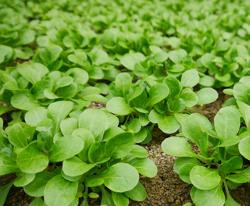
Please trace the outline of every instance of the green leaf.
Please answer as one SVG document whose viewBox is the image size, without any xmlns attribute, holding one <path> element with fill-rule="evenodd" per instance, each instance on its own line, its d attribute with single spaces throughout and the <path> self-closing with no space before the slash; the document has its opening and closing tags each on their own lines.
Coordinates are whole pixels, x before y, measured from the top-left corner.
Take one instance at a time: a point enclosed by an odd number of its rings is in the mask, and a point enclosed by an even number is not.
<svg viewBox="0 0 250 206">
<path fill-rule="evenodd" d="M 29 125 L 35 127 L 37 127 L 39 124 L 40 123 L 47 118 L 47 109 L 46 109 L 43 107 L 36 107 L 28 111 L 25 115 L 25 122 Z"/>
<path fill-rule="evenodd" d="M 250 148 L 249 150 L 250 146 L 250 137 L 247 137 L 241 140 L 240 141 L 238 147 L 239 147 L 239 151 L 242 156 L 248 160 L 250 160 Z"/>
<path fill-rule="evenodd" d="M 46 205 L 51 206 L 65 205 L 70 205 L 74 200 L 76 198 L 78 186 L 78 182 L 70 182 L 64 179 L 61 175 L 56 175 L 58 176 L 53 177 L 46 185 L 44 192 L 44 198 Z"/>
<path fill-rule="evenodd" d="M 27 110 L 28 111 L 34 108 L 39 106 L 35 99 L 31 96 L 27 94 L 21 93 L 20 94 L 16 94 L 11 97 L 11 105 L 15 108 L 23 110 Z"/>
<path fill-rule="evenodd" d="M 21 64 L 20 63 L 17 67 L 17 70 L 25 79 L 33 84 L 34 84 L 39 81 L 49 72 L 47 68 L 43 65 L 39 63 L 29 62 Z"/>
<path fill-rule="evenodd" d="M 5 202 L 8 196 L 8 194 L 13 184 L 12 182 L 9 183 L 5 185 L 1 186 L 0 187 L 0 195 L 1 193 L 0 200 L 0 206 L 4 206 L 5 204 Z"/>
<path fill-rule="evenodd" d="M 184 49 L 177 49 L 179 50 L 174 50 L 169 52 L 168 55 L 169 55 L 169 59 L 175 63 L 177 63 L 181 61 L 186 57 L 187 53 Z"/>
<path fill-rule="evenodd" d="M 161 130 L 165 133 L 170 134 L 174 133 L 178 130 L 180 126 L 175 117 L 173 116 L 165 116 L 161 118 L 160 119 L 158 123 L 158 125 L 160 129 Z"/>
<path fill-rule="evenodd" d="M 138 183 L 139 179 L 139 175 L 135 168 L 130 165 L 126 163 L 118 163 L 114 165 L 113 165 L 106 170 L 101 174 L 101 176 L 104 180 L 104 185 L 114 192 L 118 192 L 120 193 L 128 191 L 134 188 Z"/>
<path fill-rule="evenodd" d="M 149 92 L 149 96 L 148 103 L 151 107 L 152 106 L 160 102 L 165 99 L 168 95 L 169 94 L 169 90 L 167 85 L 162 83 L 158 83 L 156 84 L 150 88 Z"/>
<path fill-rule="evenodd" d="M 63 136 L 65 137 L 60 137 L 51 148 L 50 155 L 49 154 L 50 161 L 54 162 L 58 162 L 71 158 L 82 151 L 84 147 L 84 144 L 81 138 L 76 136 Z"/>
<path fill-rule="evenodd" d="M 27 173 L 32 174 L 40 172 L 47 168 L 47 167 L 49 163 L 48 156 L 39 149 L 37 145 L 37 142 L 32 142 L 20 152 L 17 154 L 17 158 L 16 160 L 17 164 L 21 171 Z"/>
<path fill-rule="evenodd" d="M 32 139 L 34 133 L 34 129 L 30 127 L 24 123 L 16 123 L 12 125 L 7 127 L 6 130 L 7 136 L 8 134 L 8 139 L 12 145 L 16 146 L 14 147 L 19 147 L 21 148 L 27 146 L 29 140 Z"/>
<path fill-rule="evenodd" d="M 163 141 L 161 145 L 163 152 L 164 152 L 169 155 L 179 157 L 195 157 L 196 155 L 193 151 L 191 146 L 186 139 L 179 137 L 168 137 Z"/>
<path fill-rule="evenodd" d="M 234 156 L 232 157 L 228 160 L 222 163 L 220 167 L 219 166 L 219 171 L 225 173 L 223 174 L 228 174 L 234 172 L 234 171 L 242 168 L 243 166 L 243 158 L 240 156 Z"/>
<path fill-rule="evenodd" d="M 130 162 L 131 165 L 135 167 L 140 174 L 144 176 L 149 177 L 151 178 L 156 176 L 157 172 L 157 167 L 153 161 L 147 158 L 143 158 L 145 159 L 135 159 Z"/>
<path fill-rule="evenodd" d="M 223 206 L 225 202 L 225 196 L 223 191 L 221 187 L 222 186 L 219 186 L 211 190 L 200 190 L 193 187 L 191 191 L 191 196 L 192 200 L 196 206 L 212 206 L 210 205 L 217 206 Z"/>
<path fill-rule="evenodd" d="M 212 87 L 213 86 L 215 81 L 213 77 L 206 75 L 205 75 L 201 77 L 199 83 L 201 85 L 205 87 Z"/>
<path fill-rule="evenodd" d="M 78 123 L 76 118 L 67 118 L 63 120 L 62 120 L 60 124 L 60 128 L 62 133 L 64 136 L 71 135 L 76 128 L 77 130 L 77 125 Z"/>
<path fill-rule="evenodd" d="M 125 192 L 125 195 L 131 199 L 135 201 L 144 201 L 146 199 L 147 195 L 147 193 L 145 187 L 139 182 L 133 189 L 127 192 Z"/>
<path fill-rule="evenodd" d="M 107 142 L 105 146 L 106 152 L 107 152 L 114 157 L 119 158 L 125 157 L 130 151 L 132 148 L 133 143 L 134 145 L 134 139 L 132 134 L 127 132 L 123 132 L 116 135 L 109 140 Z"/>
<path fill-rule="evenodd" d="M 123 73 L 118 74 L 115 79 L 115 85 L 116 89 L 117 89 L 122 92 L 123 95 L 126 95 L 129 91 L 131 87 L 132 83 L 132 78 L 129 73 L 127 73 L 123 72 Z"/>
<path fill-rule="evenodd" d="M 112 198 L 115 205 L 116 206 L 128 206 L 129 204 L 129 199 L 127 197 L 120 193 L 112 192 Z"/>
<path fill-rule="evenodd" d="M 120 60 L 121 64 L 129 70 L 133 70 L 135 69 L 135 65 L 140 62 L 141 62 L 146 59 L 145 58 L 143 54 L 141 53 L 127 53 L 129 54 L 125 54 Z"/>
<path fill-rule="evenodd" d="M 24 187 L 24 191 L 30 196 L 35 197 L 40 197 L 44 196 L 44 189 L 47 183 L 54 175 L 53 173 L 45 171 L 45 172 L 40 173 L 36 174 L 35 178 L 31 183 Z"/>
<path fill-rule="evenodd" d="M 195 106 L 198 102 L 199 101 L 198 97 L 195 92 L 191 91 L 193 90 L 189 88 L 185 88 L 182 92 L 180 97 L 183 101 L 184 100 L 186 108 L 187 107 L 191 107 Z"/>
<path fill-rule="evenodd" d="M 12 48 L 5 45 L 0 45 L 0 64 L 9 60 L 10 60 L 13 55 L 13 50 Z"/>
<path fill-rule="evenodd" d="M 199 80 L 200 80 L 198 71 L 195 69 L 190 69 L 192 70 L 188 70 L 183 73 L 181 78 L 181 82 L 182 86 L 187 87 L 192 87 L 196 86 L 199 82 Z"/>
<path fill-rule="evenodd" d="M 74 79 L 76 83 L 83 85 L 87 83 L 89 78 L 89 77 L 88 73 L 84 70 L 80 68 L 72 68 L 70 69 L 65 73 L 69 75 Z"/>
<path fill-rule="evenodd" d="M 33 181 L 35 177 L 35 174 L 32 174 L 22 173 L 21 172 L 17 174 L 17 177 L 14 182 L 14 186 L 17 187 L 23 187 L 27 185 Z"/>
<path fill-rule="evenodd" d="M 85 128 L 89 130 L 93 133 L 95 137 L 103 135 L 104 131 L 111 127 L 117 127 L 119 123 L 119 119 L 115 116 L 113 115 L 98 109 L 85 109 L 79 116 L 79 118 L 78 123 L 80 128 Z"/>
<path fill-rule="evenodd" d="M 18 168 L 15 161 L 10 157 L 4 154 L 1 154 L 0 152 L 0 176 L 16 172 L 18 169 Z"/>
<path fill-rule="evenodd" d="M 193 158 L 185 157 L 181 157 L 176 160 L 174 166 L 174 170 L 184 182 L 191 184 L 190 177 L 190 172 L 193 167 L 201 164 L 197 159 Z"/>
<path fill-rule="evenodd" d="M 51 103 L 48 107 L 48 115 L 54 119 L 55 121 L 59 123 L 62 120 L 66 118 L 73 108 L 74 105 L 73 102 L 67 101 L 56 101 L 58 102 Z"/>
<path fill-rule="evenodd" d="M 250 129 L 250 106 L 241 101 L 237 101 L 237 104 L 239 108 L 239 112 L 240 111 L 242 116 L 243 116 L 245 123 L 248 129 L 249 127 Z"/>
<path fill-rule="evenodd" d="M 218 171 L 214 169 L 210 169 L 203 166 L 195 166 L 191 169 L 190 174 L 190 179 L 192 184 L 197 188 L 201 190 L 210 190 L 216 187 L 220 184 L 221 180 L 221 178 L 218 173 Z"/>
<path fill-rule="evenodd" d="M 132 112 L 132 108 L 130 107 L 122 97 L 114 97 L 108 101 L 106 105 L 106 107 L 108 111 L 117 115 L 123 116 L 126 115 L 130 114 Z"/>
<path fill-rule="evenodd" d="M 238 83 L 234 85 L 233 90 L 233 94 L 236 99 L 236 100 L 240 100 L 240 101 L 244 102 L 249 105 L 250 103 L 249 93 L 250 89 L 250 85 L 249 80 L 250 82 L 250 76 L 244 76 L 246 77 L 242 77 Z"/>
<path fill-rule="evenodd" d="M 199 99 L 198 104 L 202 105 L 205 104 L 209 104 L 217 100 L 218 96 L 218 93 L 216 92 L 217 91 L 211 88 L 204 88 L 200 89 L 197 93 L 198 99 Z"/>
<path fill-rule="evenodd" d="M 31 206 L 46 206 L 44 202 L 41 198 L 36 198 L 28 205 Z"/>
<path fill-rule="evenodd" d="M 238 184 L 246 183 L 250 181 L 250 167 L 247 167 L 247 168 L 238 172 L 234 174 L 229 175 L 225 178 L 235 183 L 240 183 Z"/>
<path fill-rule="evenodd" d="M 35 31 L 34 31 L 30 29 L 24 29 L 26 30 L 22 30 L 24 31 L 20 33 L 18 44 L 20 45 L 24 45 L 32 43 L 35 39 Z"/>
<path fill-rule="evenodd" d="M 235 201 L 231 196 L 232 195 L 228 194 L 227 197 L 225 204 L 225 206 L 240 206 L 240 204 Z"/>
<path fill-rule="evenodd" d="M 181 126 L 183 134 L 186 137 L 196 144 L 200 148 L 201 152 L 202 152 L 206 153 L 208 146 L 208 135 L 206 135 L 212 131 L 212 126 L 210 122 L 206 117 L 201 115 L 202 114 L 194 113 L 186 117 L 184 117 L 179 119 Z"/>
<path fill-rule="evenodd" d="M 79 158 L 77 157 L 73 157 L 73 158 L 63 161 L 63 165 L 62 169 L 65 174 L 69 176 L 79 176 L 83 174 L 84 174 L 90 170 L 97 165 L 93 164 L 88 164 L 84 162 Z"/>
<path fill-rule="evenodd" d="M 39 55 L 44 64 L 50 64 L 54 62 L 59 58 L 61 53 L 63 50 L 60 46 L 56 45 L 49 45 L 48 47 L 44 48 L 40 48 L 39 51 Z"/>
<path fill-rule="evenodd" d="M 231 106 L 227 106 L 229 107 L 225 107 L 219 110 L 214 119 L 214 122 L 215 130 L 219 139 L 223 140 L 221 141 L 224 142 L 230 140 L 231 138 L 235 138 L 240 128 L 240 114 L 238 110 L 235 107 Z"/>
</svg>

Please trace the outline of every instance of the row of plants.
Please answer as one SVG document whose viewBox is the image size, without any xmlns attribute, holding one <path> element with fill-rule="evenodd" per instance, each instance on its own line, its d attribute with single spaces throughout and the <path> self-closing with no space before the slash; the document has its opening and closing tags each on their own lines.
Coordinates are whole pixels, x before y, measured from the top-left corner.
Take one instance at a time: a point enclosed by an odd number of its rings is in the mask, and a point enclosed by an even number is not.
<svg viewBox="0 0 250 206">
<path fill-rule="evenodd" d="M 250 6 L 247 1 L 218 2 L 193 0 L 189 2 L 171 0 L 167 1 L 152 1 L 139 0 L 135 1 L 105 0 L 84 1 L 76 0 L 46 1 L 28 1 L 15 0 L 0 2 L 0 116 L 0 176 L 15 174 L 13 181 L 0 187 L 0 205 L 4 205 L 5 201 L 12 186 L 22 188 L 32 199 L 31 206 L 86 206 L 92 204 L 91 199 L 100 199 L 101 205 L 114 206 L 122 206 L 129 205 L 129 200 L 144 201 L 147 195 L 146 190 L 139 180 L 139 176 L 154 177 L 157 173 L 157 168 L 153 161 L 148 158 L 148 153 L 144 146 L 152 140 L 152 131 L 157 127 L 166 134 L 176 136 L 166 138 L 161 145 L 166 154 L 178 157 L 174 169 L 183 181 L 193 185 L 191 196 L 194 205 L 225 205 L 239 205 L 232 198 L 229 191 L 250 180 L 250 171 L 248 166 L 250 142 L 249 130 L 250 114 L 250 83 L 249 30 L 247 10 Z M 224 104 L 212 123 L 205 117 L 194 112 L 196 107 L 212 103 L 218 99 L 217 88 L 224 88 L 224 93 L 231 96 Z"/>
<path fill-rule="evenodd" d="M 165 139 L 162 143 L 162 149 L 166 154 L 178 157 L 174 166 L 174 170 L 184 182 L 193 185 L 191 192 L 191 198 L 195 205 L 224 205 L 228 206 L 239 205 L 230 195 L 230 191 L 238 187 L 244 183 L 249 183 L 250 179 L 250 165 L 245 161 L 250 160 L 250 135 L 249 130 L 250 124 L 250 106 L 249 102 L 250 80 L 250 76 L 245 76 L 234 87 L 231 91 L 235 97 L 228 100 L 215 116 L 213 124 L 204 116 L 198 113 L 193 113 L 189 115 L 183 114 L 178 117 L 181 127 L 180 133 L 175 136 Z"/>
</svg>

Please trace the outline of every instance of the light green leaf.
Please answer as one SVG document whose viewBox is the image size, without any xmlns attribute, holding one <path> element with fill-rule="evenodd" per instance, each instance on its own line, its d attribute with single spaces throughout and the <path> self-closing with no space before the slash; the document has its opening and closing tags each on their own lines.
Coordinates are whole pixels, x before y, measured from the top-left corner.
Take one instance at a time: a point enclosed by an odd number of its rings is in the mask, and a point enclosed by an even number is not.
<svg viewBox="0 0 250 206">
<path fill-rule="evenodd" d="M 237 173 L 226 176 L 228 177 L 225 178 L 235 183 L 241 184 L 244 183 L 250 182 L 250 167 L 245 168 L 247 169 L 242 170 Z"/>
<path fill-rule="evenodd" d="M 221 180 L 221 178 L 219 175 L 218 171 L 214 169 L 210 169 L 203 166 L 195 166 L 191 169 L 190 174 L 190 179 L 192 184 L 197 188 L 201 190 L 210 190 L 216 187 L 220 184 Z"/>
<path fill-rule="evenodd" d="M 226 141 L 232 139 L 230 138 L 235 138 L 240 128 L 240 114 L 238 110 L 235 107 L 231 106 L 227 106 L 229 107 L 225 107 L 219 110 L 214 119 L 214 122 L 215 130 L 218 136 L 222 141 Z"/>
<path fill-rule="evenodd" d="M 11 105 L 15 108 L 23 110 L 27 110 L 28 111 L 34 108 L 39 106 L 35 99 L 31 96 L 27 94 L 21 93 L 20 94 L 16 94 L 11 97 Z"/>
<path fill-rule="evenodd" d="M 18 169 L 18 168 L 15 161 L 10 157 L 4 154 L 1 154 L 0 152 L 0 176 L 16 172 Z"/>
<path fill-rule="evenodd" d="M 191 184 L 190 177 L 190 172 L 193 167 L 197 165 L 201 165 L 201 163 L 195 158 L 183 157 L 176 159 L 174 166 L 174 170 L 179 176 L 183 181 L 189 184 Z"/>
<path fill-rule="evenodd" d="M 25 79 L 33 84 L 34 84 L 39 81 L 49 72 L 47 68 L 43 65 L 39 63 L 30 62 L 26 62 L 28 63 L 18 64 L 17 69 L 17 70 Z"/>
<path fill-rule="evenodd" d="M 65 136 L 67 135 L 71 135 L 76 128 L 77 130 L 77 125 L 78 123 L 76 118 L 65 118 L 67 119 L 62 120 L 60 124 L 60 128 L 63 135 Z"/>
<path fill-rule="evenodd" d="M 48 107 L 48 115 L 50 116 L 58 123 L 62 120 L 66 118 L 73 108 L 74 105 L 73 102 L 67 101 L 56 101 L 58 102 L 51 103 Z"/>
<path fill-rule="evenodd" d="M 135 69 L 135 65 L 138 63 L 143 61 L 144 59 L 145 61 L 145 56 L 141 53 L 129 53 L 122 56 L 122 58 L 120 60 L 121 64 L 129 70 L 133 70 Z"/>
<path fill-rule="evenodd" d="M 96 166 L 95 164 L 88 164 L 84 162 L 79 158 L 77 157 L 73 157 L 73 158 L 65 160 L 63 163 L 63 165 L 62 169 L 65 174 L 69 176 L 78 176 L 83 174 L 87 172 L 92 169 L 92 168 Z"/>
<path fill-rule="evenodd" d="M 64 179 L 61 175 L 56 175 L 58 176 L 53 177 L 47 184 L 44 191 L 44 198 L 46 205 L 51 206 L 57 206 L 61 205 L 66 206 L 70 205 L 74 200 L 76 198 L 78 186 L 78 182 L 70 182 Z"/>
<path fill-rule="evenodd" d="M 121 115 L 122 116 L 130 114 L 132 111 L 132 109 L 126 102 L 122 97 L 114 97 L 108 101 L 106 105 L 106 107 L 108 111 L 113 113 L 117 115 Z"/>
<path fill-rule="evenodd" d="M 161 130 L 165 133 L 170 134 L 174 133 L 178 130 L 180 126 L 175 117 L 173 116 L 165 116 L 159 119 L 161 120 L 158 123 L 158 125 L 160 129 Z"/>
<path fill-rule="evenodd" d="M 76 136 L 65 136 L 59 138 L 52 147 L 50 153 L 50 160 L 53 162 L 58 162 L 71 158 L 82 151 L 84 147 L 84 144 L 81 138 Z"/>
<path fill-rule="evenodd" d="M 104 185 L 114 192 L 118 192 L 120 193 L 128 191 L 134 188 L 138 183 L 139 179 L 139 175 L 135 168 L 130 165 L 126 163 L 118 163 L 114 165 L 113 165 L 106 170 L 101 174 L 101 176 L 104 180 Z"/>
<path fill-rule="evenodd" d="M 149 177 L 151 178 L 156 176 L 157 172 L 157 167 L 153 161 L 147 158 L 143 158 L 145 159 L 135 159 L 130 162 L 131 165 L 135 167 L 140 174 L 144 176 Z"/>
<path fill-rule="evenodd" d="M 196 86 L 199 82 L 199 80 L 200 80 L 198 71 L 195 69 L 190 69 L 192 70 L 188 70 L 183 73 L 181 78 L 181 82 L 182 86 L 187 87 L 192 87 Z"/>
<path fill-rule="evenodd" d="M 28 111 L 25 115 L 25 122 L 29 125 L 35 127 L 37 127 L 39 124 L 40 123 L 47 118 L 47 109 L 46 109 L 43 107 L 36 107 Z"/>
<path fill-rule="evenodd" d="M 12 145 L 16 146 L 14 147 L 19 147 L 21 148 L 27 146 L 29 140 L 32 139 L 34 133 L 34 129 L 30 127 L 24 123 L 16 123 L 12 125 L 7 127 L 6 130 L 7 136 L 8 134 L 8 139 Z"/>
<path fill-rule="evenodd" d="M 128 206 L 129 204 L 129 199 L 127 197 L 120 193 L 112 192 L 112 198 L 115 205 L 116 206 Z"/>
<path fill-rule="evenodd" d="M 223 206 L 225 202 L 225 196 L 223 191 L 221 187 L 222 186 L 219 186 L 211 190 L 200 190 L 193 187 L 191 191 L 191 196 L 192 200 L 196 206 Z"/>
<path fill-rule="evenodd" d="M 125 192 L 125 195 L 131 199 L 135 201 L 144 201 L 146 199 L 147 195 L 147 193 L 145 187 L 139 182 L 133 189 L 127 192 Z"/>
<path fill-rule="evenodd" d="M 250 160 L 250 137 L 247 137 L 245 138 L 241 140 L 240 139 L 239 146 L 238 144 L 240 154 L 248 160 Z"/>
<path fill-rule="evenodd" d="M 217 91 L 211 88 L 203 88 L 201 89 L 197 92 L 198 98 L 199 99 L 198 104 L 202 105 L 204 104 L 208 104 L 213 102 L 217 100 L 218 96 L 218 93 L 216 92 Z"/>
<path fill-rule="evenodd" d="M 151 107 L 152 106 L 158 103 L 163 100 L 168 96 L 169 92 L 168 86 L 166 84 L 160 83 L 158 83 L 156 84 L 150 88 L 149 92 L 149 96 L 148 103 Z"/>
<path fill-rule="evenodd" d="M 98 109 L 86 109 L 86 110 L 82 112 L 79 116 L 79 118 L 78 123 L 80 128 L 85 128 L 89 130 L 93 133 L 95 137 L 103 135 L 104 131 L 111 127 L 117 127 L 119 123 L 119 119 L 115 116 L 102 110 Z"/>
<path fill-rule="evenodd" d="M 129 73 L 126 73 L 125 72 L 118 74 L 116 77 L 115 81 L 115 85 L 116 89 L 117 89 L 122 92 L 123 95 L 126 95 L 130 89 L 132 84 L 132 78 Z"/>
<path fill-rule="evenodd" d="M 186 108 L 187 107 L 191 107 L 195 106 L 198 102 L 199 101 L 198 97 L 194 91 L 193 93 L 193 90 L 189 88 L 187 88 L 183 89 L 183 90 L 180 97 L 181 97 L 182 100 L 184 100 Z"/>
<path fill-rule="evenodd" d="M 14 182 L 14 186 L 17 187 L 23 187 L 27 185 L 33 181 L 35 177 L 35 174 L 31 174 L 23 173 L 19 172 L 21 173 L 17 173 L 17 177 Z"/>
<path fill-rule="evenodd" d="M 47 167 L 49 163 L 48 157 L 46 154 L 39 150 L 39 149 L 37 146 L 37 142 L 32 142 L 20 152 L 17 154 L 17 158 L 16 160 L 17 164 L 21 171 L 27 173 L 32 174 L 40 172 L 47 168 Z"/>
<path fill-rule="evenodd" d="M 168 137 L 163 141 L 161 145 L 163 152 L 164 152 L 169 155 L 179 157 L 195 157 L 196 155 L 193 151 L 191 146 L 186 139 L 179 137 Z"/>
<path fill-rule="evenodd" d="M 41 198 L 36 198 L 28 205 L 31 206 L 46 206 L 44 202 Z"/>
<path fill-rule="evenodd" d="M 250 106 L 245 103 L 241 101 L 237 101 L 237 104 L 239 108 L 239 112 L 240 111 L 242 116 L 243 116 L 245 123 L 248 129 L 249 128 L 250 130 Z"/>
<path fill-rule="evenodd" d="M 44 190 L 45 186 L 50 179 L 54 176 L 54 174 L 50 172 L 44 171 L 44 172 L 36 174 L 35 178 L 31 183 L 24 187 L 24 190 L 29 196 L 34 197 L 40 197 L 44 196 Z"/>
<path fill-rule="evenodd" d="M 72 76 L 76 83 L 83 85 L 87 83 L 89 78 L 89 76 L 87 72 L 83 69 L 79 68 L 73 68 L 69 69 L 66 73 L 67 74 L 71 76 Z"/>
</svg>

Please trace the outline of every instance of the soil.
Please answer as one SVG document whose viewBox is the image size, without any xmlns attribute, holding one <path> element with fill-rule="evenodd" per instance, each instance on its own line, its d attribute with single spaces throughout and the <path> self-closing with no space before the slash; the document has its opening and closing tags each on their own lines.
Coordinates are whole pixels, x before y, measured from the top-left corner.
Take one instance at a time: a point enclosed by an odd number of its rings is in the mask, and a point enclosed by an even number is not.
<svg viewBox="0 0 250 206">
<path fill-rule="evenodd" d="M 148 195 L 147 200 L 143 202 L 133 202 L 130 206 L 180 206 L 185 203 L 190 201 L 189 193 L 190 189 L 190 186 L 181 181 L 178 177 L 173 171 L 173 165 L 175 161 L 175 158 L 164 154 L 161 150 L 160 144 L 152 144 L 146 147 L 149 152 L 149 156 L 156 164 L 158 168 L 158 172 L 157 176 L 151 179 L 149 178 L 141 178 L 141 182 L 145 187 L 147 191 Z"/>
<path fill-rule="evenodd" d="M 151 179 L 149 178 L 141 177 L 141 182 L 145 187 L 148 193 L 147 201 L 141 202 L 133 202 L 129 205 L 134 206 L 181 206 L 185 203 L 191 201 L 190 198 L 189 193 L 191 186 L 181 181 L 178 177 L 173 171 L 173 167 L 175 158 L 164 154 L 161 150 L 161 142 L 168 137 L 157 128 L 153 132 L 153 138 L 152 143 L 144 147 L 149 150 L 149 158 L 153 160 L 156 164 L 158 168 L 158 172 L 157 176 Z M 9 194 L 7 202 L 4 206 L 29 206 L 30 198 L 26 196 L 22 189 L 13 188 Z M 220 94 L 219 99 L 215 102 L 211 104 L 204 106 L 195 108 L 196 112 L 199 112 L 205 115 L 212 121 L 216 113 L 221 107 L 222 104 L 227 97 L 221 93 Z M 245 184 L 240 187 L 236 190 L 232 192 L 232 196 L 239 202 L 241 206 L 250 206 L 250 184 Z M 99 206 L 95 203 L 90 203 L 90 206 Z"/>
</svg>

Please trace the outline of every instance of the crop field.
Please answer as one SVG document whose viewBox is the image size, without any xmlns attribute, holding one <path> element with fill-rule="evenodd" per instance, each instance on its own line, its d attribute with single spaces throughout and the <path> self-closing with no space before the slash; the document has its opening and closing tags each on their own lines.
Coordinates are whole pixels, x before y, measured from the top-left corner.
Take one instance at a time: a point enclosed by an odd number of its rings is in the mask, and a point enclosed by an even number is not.
<svg viewBox="0 0 250 206">
<path fill-rule="evenodd" d="M 0 0 L 0 206 L 213 206 L 250 206 L 250 0 L 244 0 L 74 0 Z"/>
</svg>

